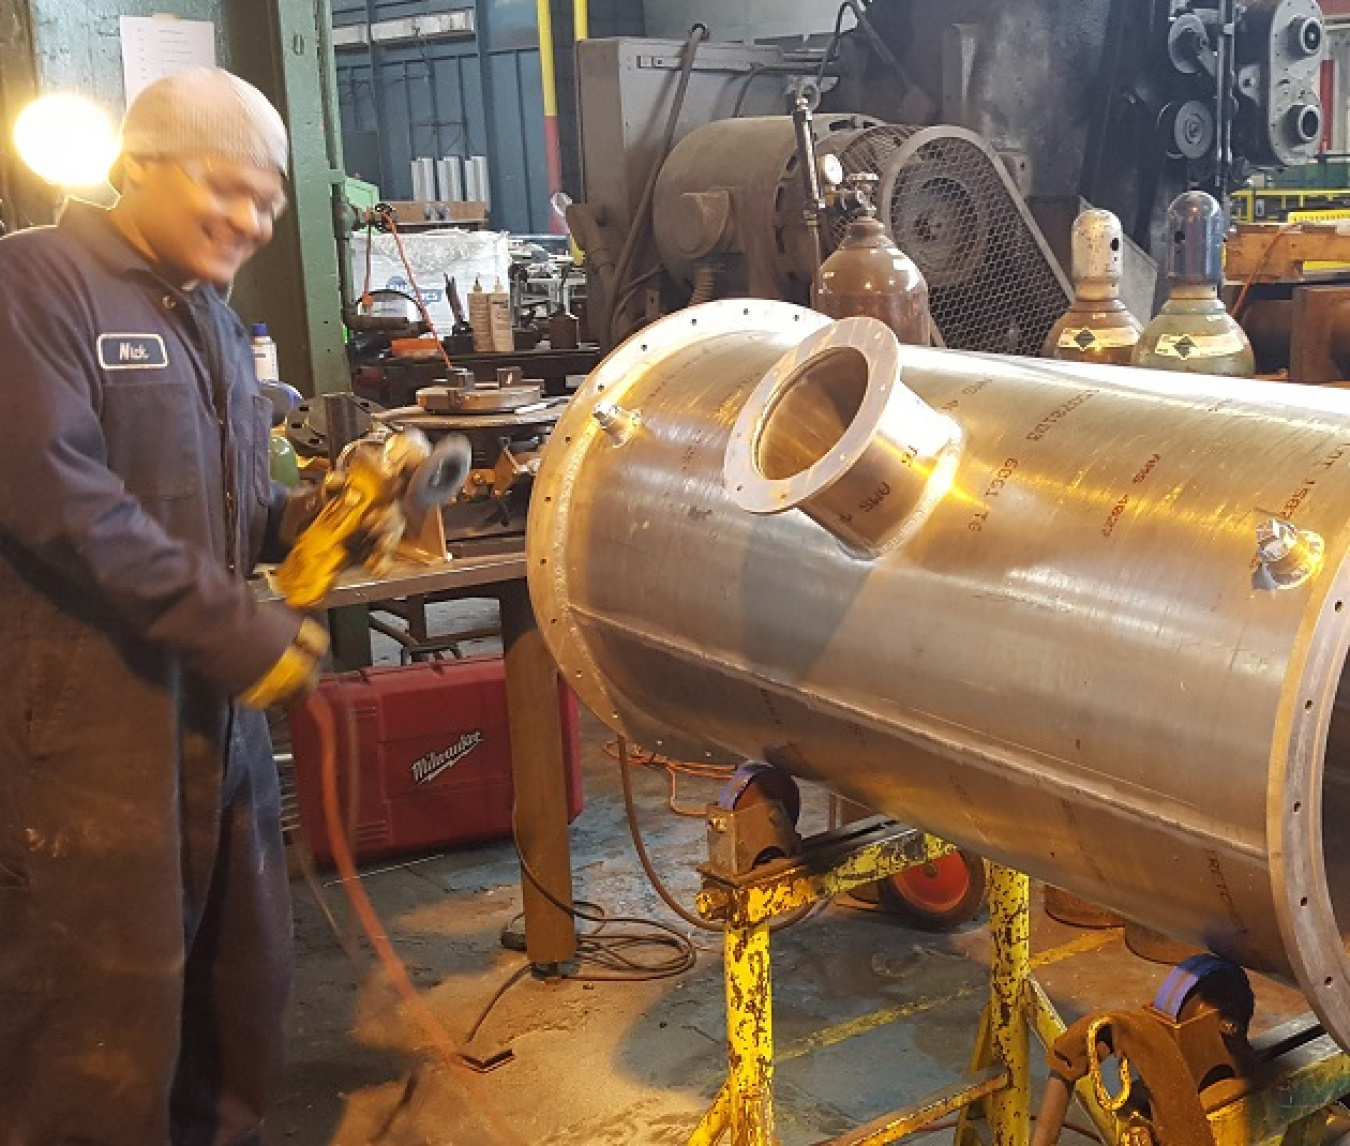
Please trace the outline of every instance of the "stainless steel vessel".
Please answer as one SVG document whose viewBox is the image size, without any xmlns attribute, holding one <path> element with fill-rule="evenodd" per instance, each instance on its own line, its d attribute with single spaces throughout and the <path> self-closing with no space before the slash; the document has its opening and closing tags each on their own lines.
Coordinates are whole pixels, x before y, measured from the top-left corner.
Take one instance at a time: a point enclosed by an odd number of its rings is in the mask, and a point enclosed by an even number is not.
<svg viewBox="0 0 1350 1146">
<path fill-rule="evenodd" d="M 568 680 L 601 719 L 649 747 L 681 756 L 769 759 L 806 778 L 1174 935 L 1297 982 L 1337 1041 L 1350 1047 L 1350 971 L 1344 939 L 1350 911 L 1350 755 L 1327 747 L 1350 736 L 1334 708 L 1350 632 L 1350 396 L 1333 390 L 1088 365 L 988 357 L 899 345 L 875 319 L 829 320 L 787 304 L 738 299 L 691 309 L 656 323 L 617 349 L 590 377 L 558 425 L 542 461 L 528 531 L 531 591 L 541 626 Z"/>
</svg>

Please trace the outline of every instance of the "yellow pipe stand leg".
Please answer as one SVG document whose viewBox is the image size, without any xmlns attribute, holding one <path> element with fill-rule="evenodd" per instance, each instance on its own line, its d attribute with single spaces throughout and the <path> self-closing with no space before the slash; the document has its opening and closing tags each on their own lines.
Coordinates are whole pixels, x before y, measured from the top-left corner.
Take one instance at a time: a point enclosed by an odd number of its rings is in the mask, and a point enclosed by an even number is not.
<svg viewBox="0 0 1350 1146">
<path fill-rule="evenodd" d="M 774 1146 L 776 1142 L 772 1090 L 773 1058 L 769 928 L 767 921 L 742 928 L 727 926 L 724 947 L 729 1066 L 729 1109 L 732 1146 Z"/>
<path fill-rule="evenodd" d="M 722 1139 L 730 1120 L 729 1103 L 729 1085 L 724 1083 L 688 1141 L 687 1146 L 713 1146 Z"/>
<path fill-rule="evenodd" d="M 994 1146 L 1028 1146 L 1030 1119 L 1030 1052 L 1027 1013 L 1028 991 L 1031 977 L 1029 941 L 1030 895 L 1028 876 L 991 864 L 989 887 L 991 950 L 991 987 L 989 1030 L 995 1059 L 1009 1071 L 1009 1085 L 986 1099 Z"/>
</svg>

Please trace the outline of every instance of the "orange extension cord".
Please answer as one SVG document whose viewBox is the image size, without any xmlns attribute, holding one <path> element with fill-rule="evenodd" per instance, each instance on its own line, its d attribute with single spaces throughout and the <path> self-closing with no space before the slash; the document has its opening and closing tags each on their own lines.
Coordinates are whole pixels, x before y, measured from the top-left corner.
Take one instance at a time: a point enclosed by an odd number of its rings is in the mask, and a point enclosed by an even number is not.
<svg viewBox="0 0 1350 1146">
<path fill-rule="evenodd" d="M 396 214 L 391 208 L 379 213 L 393 236 L 403 267 L 406 272 L 413 299 L 423 320 L 427 325 L 447 371 L 453 368 L 443 342 L 437 334 L 419 289 L 398 228 Z M 370 286 L 372 273 L 373 221 L 367 223 L 365 273 L 362 294 L 362 301 L 368 308 L 370 304 Z"/>
<path fill-rule="evenodd" d="M 453 1039 L 412 982 L 405 965 L 396 952 L 360 881 L 342 822 L 337 781 L 337 737 L 334 713 L 328 699 L 316 692 L 310 701 L 321 744 L 322 801 L 326 826 L 333 855 L 345 891 L 356 915 L 383 968 L 400 996 L 411 1012 L 429 1046 L 440 1061 L 459 1075 L 471 1107 L 491 1129 L 496 1142 L 504 1146 L 526 1146 L 525 1141 L 507 1126 L 494 1106 L 478 1092 L 477 1079 Z"/>
</svg>

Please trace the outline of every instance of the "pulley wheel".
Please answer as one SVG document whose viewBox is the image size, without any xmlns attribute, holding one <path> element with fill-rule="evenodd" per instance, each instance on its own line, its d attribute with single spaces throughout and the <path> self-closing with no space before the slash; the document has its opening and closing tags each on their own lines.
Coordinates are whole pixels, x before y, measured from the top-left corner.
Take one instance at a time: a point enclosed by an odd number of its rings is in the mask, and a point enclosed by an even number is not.
<svg viewBox="0 0 1350 1146">
<path fill-rule="evenodd" d="M 1198 74 L 1202 68 L 1201 58 L 1210 48 L 1209 33 L 1202 19 L 1194 13 L 1185 13 L 1172 19 L 1167 37 L 1167 49 L 1169 60 L 1176 71 L 1186 75 Z"/>
<path fill-rule="evenodd" d="M 987 876 L 983 858 L 959 850 L 932 861 L 906 870 L 879 882 L 879 903 L 884 910 L 912 928 L 930 931 L 952 930 L 974 918 L 982 909 L 987 888 Z"/>
<path fill-rule="evenodd" d="M 1171 137 L 1168 144 L 1168 153 L 1171 157 L 1198 160 L 1207 155 L 1214 145 L 1217 130 L 1213 113 L 1208 106 L 1195 99 L 1176 105 L 1170 105 L 1164 111 L 1164 122 L 1169 125 Z"/>
</svg>

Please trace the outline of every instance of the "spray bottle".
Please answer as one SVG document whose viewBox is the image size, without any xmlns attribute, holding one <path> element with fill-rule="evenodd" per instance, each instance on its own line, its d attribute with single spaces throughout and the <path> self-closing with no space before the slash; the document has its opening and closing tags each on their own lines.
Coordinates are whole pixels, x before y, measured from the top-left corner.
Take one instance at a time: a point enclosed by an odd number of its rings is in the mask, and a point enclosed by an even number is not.
<svg viewBox="0 0 1350 1146">
<path fill-rule="evenodd" d="M 266 323 L 254 323 L 251 330 L 251 342 L 256 376 L 259 382 L 279 382 L 279 365 L 276 345 L 269 333 Z"/>
</svg>

